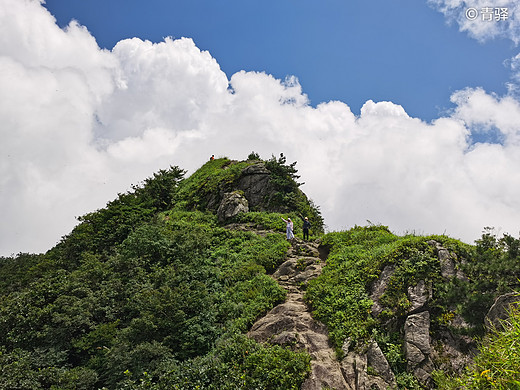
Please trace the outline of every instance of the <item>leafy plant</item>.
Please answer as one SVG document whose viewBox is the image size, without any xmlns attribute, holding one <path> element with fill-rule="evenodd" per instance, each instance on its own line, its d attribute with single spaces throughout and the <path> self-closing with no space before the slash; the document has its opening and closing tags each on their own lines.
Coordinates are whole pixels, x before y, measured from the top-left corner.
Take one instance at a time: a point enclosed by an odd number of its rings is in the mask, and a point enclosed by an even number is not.
<svg viewBox="0 0 520 390">
<path fill-rule="evenodd" d="M 503 390 L 520 388 L 520 349 L 518 345 L 518 340 L 520 340 L 520 312 L 518 308 L 514 308 L 510 314 L 509 320 L 505 323 L 505 330 L 487 335 L 482 341 L 479 347 L 479 353 L 475 359 L 474 365 L 468 368 L 466 373 L 460 377 L 448 376 L 443 373 L 437 372 L 435 378 L 439 388 L 444 390 L 464 388 L 469 390 L 474 389 L 494 389 Z"/>
</svg>

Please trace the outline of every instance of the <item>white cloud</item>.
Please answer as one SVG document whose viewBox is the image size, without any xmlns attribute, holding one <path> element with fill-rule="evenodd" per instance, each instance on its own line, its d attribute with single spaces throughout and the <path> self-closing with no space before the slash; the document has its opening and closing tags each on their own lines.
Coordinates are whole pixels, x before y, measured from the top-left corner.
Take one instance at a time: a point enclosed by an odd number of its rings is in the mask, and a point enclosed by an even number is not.
<svg viewBox="0 0 520 390">
<path fill-rule="evenodd" d="M 297 160 L 306 193 L 321 206 L 326 222 L 332 230 L 372 221 L 386 224 L 396 231 L 413 230 L 426 233 L 447 233 L 470 242 L 478 237 L 482 227 L 491 225 L 516 234 L 520 212 L 520 146 L 518 141 L 520 110 L 519 102 L 511 97 L 496 97 L 476 88 L 459 91 L 453 97 L 456 108 L 451 116 L 428 123 L 409 116 L 404 108 L 391 102 L 366 102 L 357 117 L 344 102 L 332 101 L 311 107 L 297 80 L 292 78 L 282 81 L 264 73 L 238 71 L 229 81 L 209 52 L 200 51 L 190 39 L 171 39 L 155 44 L 135 38 L 119 42 L 111 52 L 100 50 L 87 30 L 73 22 L 65 31 L 58 28 L 53 18 L 36 0 L 3 0 L 0 4 L 0 129 L 0 213 L 3 219 L 0 229 L 0 254 L 8 255 L 20 251 L 45 251 L 73 227 L 77 216 L 104 206 L 106 202 L 159 169 L 174 165 L 193 171 L 212 154 L 242 159 L 254 150 L 266 159 L 283 151 L 291 162 Z M 501 132 L 505 140 L 503 145 L 469 144 L 470 130 L 492 128 Z"/>
<path fill-rule="evenodd" d="M 520 3 L 516 0 L 497 0 L 490 2 L 487 0 L 426 0 L 431 6 L 444 14 L 449 23 L 457 23 L 460 31 L 465 32 L 471 37 L 481 42 L 485 42 L 496 39 L 509 39 L 517 46 L 520 42 Z M 520 53 L 514 57 L 505 61 L 504 64 L 512 70 L 511 79 L 506 85 L 511 96 L 520 97 Z M 502 20 L 500 15 L 505 16 Z"/>
<path fill-rule="evenodd" d="M 491 39 L 500 38 L 505 38 L 510 39 L 517 44 L 520 42 L 520 4 L 515 0 L 494 0 L 492 3 L 487 0 L 428 0 L 429 4 L 444 14 L 449 22 L 456 22 L 459 26 L 460 31 L 467 32 L 469 36 L 483 42 Z M 499 15 L 504 15 L 502 20 Z M 506 8 L 505 13 L 502 9 Z"/>
<path fill-rule="evenodd" d="M 511 144 L 520 145 L 520 102 L 511 96 L 499 97 L 492 94 L 487 94 L 482 88 L 473 89 L 469 88 L 457 92 L 452 95 L 451 101 L 457 105 L 454 116 L 461 119 L 470 127 L 476 127 L 485 131 L 493 127 L 497 128 L 501 133 L 507 136 L 505 139 L 506 145 Z"/>
</svg>

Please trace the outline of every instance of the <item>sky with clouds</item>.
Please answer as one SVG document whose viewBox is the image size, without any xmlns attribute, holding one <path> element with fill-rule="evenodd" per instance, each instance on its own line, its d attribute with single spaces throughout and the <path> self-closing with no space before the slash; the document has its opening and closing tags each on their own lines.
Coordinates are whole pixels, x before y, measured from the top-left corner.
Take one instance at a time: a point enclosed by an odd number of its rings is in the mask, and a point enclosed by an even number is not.
<svg viewBox="0 0 520 390">
<path fill-rule="evenodd" d="M 212 8 L 201 11 L 179 2 L 150 1 L 146 10 L 96 9 L 93 1 L 0 0 L 0 216 L 0 255 L 48 250 L 77 223 L 76 217 L 99 208 L 158 170 L 175 164 L 193 173 L 212 154 L 243 160 L 253 150 L 265 158 L 284 152 L 290 162 L 297 161 L 304 191 L 320 206 L 329 230 L 341 230 L 368 221 L 387 225 L 396 233 L 444 234 L 472 243 L 487 225 L 518 236 L 520 216 L 520 31 L 520 5 L 515 1 L 495 0 L 492 7 L 480 0 L 432 0 L 401 9 L 382 9 L 384 2 L 352 2 L 349 21 L 333 19 L 341 15 L 340 2 L 289 1 L 279 10 L 271 0 L 240 10 L 235 0 L 219 3 L 202 0 L 194 3 Z M 156 23 L 141 25 L 131 21 L 138 16 Z M 355 22 L 371 6 L 370 20 Z M 164 26 L 160 20 L 168 12 L 170 18 Z M 165 13 L 166 3 L 178 6 Z"/>
</svg>

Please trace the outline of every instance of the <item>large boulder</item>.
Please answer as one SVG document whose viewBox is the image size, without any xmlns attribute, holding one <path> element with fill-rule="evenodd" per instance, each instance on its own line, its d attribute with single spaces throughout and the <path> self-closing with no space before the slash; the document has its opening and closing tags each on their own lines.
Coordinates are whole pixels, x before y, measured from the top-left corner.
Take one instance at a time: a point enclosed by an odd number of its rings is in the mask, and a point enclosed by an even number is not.
<svg viewBox="0 0 520 390">
<path fill-rule="evenodd" d="M 270 172 L 265 166 L 265 162 L 259 162 L 245 168 L 242 172 L 236 186 L 237 190 L 242 191 L 249 203 L 249 207 L 253 210 L 265 210 L 266 202 L 273 193 L 273 189 L 270 183 Z"/>
<path fill-rule="evenodd" d="M 430 340 L 430 316 L 428 311 L 424 311 L 419 313 L 413 314 L 408 316 L 405 322 L 404 329 L 404 350 L 408 365 L 408 369 L 414 373 L 415 377 L 424 384 L 429 383 L 431 373 L 433 370 L 433 366 L 430 360 L 431 349 Z"/>
<path fill-rule="evenodd" d="M 375 341 L 359 346 L 354 350 L 349 350 L 349 342 L 347 341 L 343 347 L 343 351 L 346 355 L 341 363 L 341 367 L 348 389 L 357 390 L 381 390 L 396 389 L 397 385 L 395 377 L 383 353 Z"/>
<path fill-rule="evenodd" d="M 235 216 L 240 213 L 247 212 L 249 211 L 248 200 L 242 195 L 237 191 L 233 191 L 235 192 L 225 193 L 217 210 L 217 214 L 219 221 L 224 221 Z"/>
</svg>

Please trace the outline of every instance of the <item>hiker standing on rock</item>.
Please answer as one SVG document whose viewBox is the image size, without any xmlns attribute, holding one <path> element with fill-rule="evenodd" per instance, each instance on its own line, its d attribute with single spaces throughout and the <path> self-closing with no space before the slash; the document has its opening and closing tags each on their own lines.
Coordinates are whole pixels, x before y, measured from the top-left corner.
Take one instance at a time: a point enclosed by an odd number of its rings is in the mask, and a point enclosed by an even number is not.
<svg viewBox="0 0 520 390">
<path fill-rule="evenodd" d="M 309 240 L 309 229 L 311 228 L 311 224 L 308 219 L 308 217 L 305 217 L 303 221 L 303 239 L 305 240 Z"/>
<path fill-rule="evenodd" d="M 291 219 L 289 217 L 286 221 L 282 216 L 282 220 L 286 223 L 286 230 L 287 240 L 291 240 L 295 238 L 293 232 L 293 223 Z"/>
</svg>

